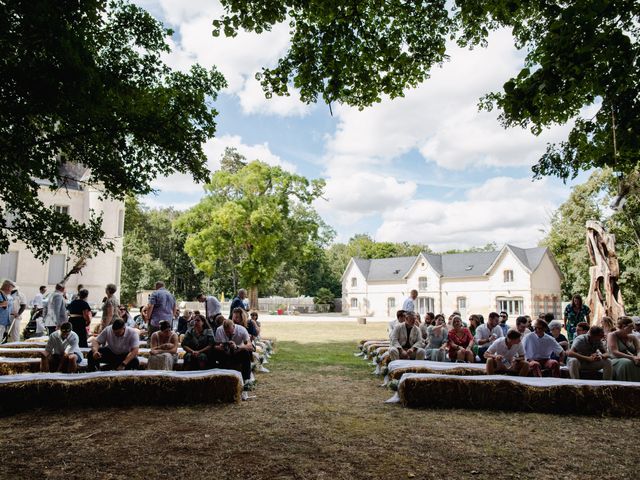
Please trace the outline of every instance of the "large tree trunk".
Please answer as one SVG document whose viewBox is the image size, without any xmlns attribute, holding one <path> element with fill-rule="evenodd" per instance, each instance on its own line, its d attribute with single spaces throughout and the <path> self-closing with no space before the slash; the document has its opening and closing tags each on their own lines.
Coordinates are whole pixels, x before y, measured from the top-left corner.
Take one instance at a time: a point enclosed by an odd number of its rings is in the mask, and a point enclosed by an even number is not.
<svg viewBox="0 0 640 480">
<path fill-rule="evenodd" d="M 253 310 L 258 310 L 258 286 L 252 286 L 250 287 L 249 288 L 249 299 L 250 309 Z"/>
</svg>

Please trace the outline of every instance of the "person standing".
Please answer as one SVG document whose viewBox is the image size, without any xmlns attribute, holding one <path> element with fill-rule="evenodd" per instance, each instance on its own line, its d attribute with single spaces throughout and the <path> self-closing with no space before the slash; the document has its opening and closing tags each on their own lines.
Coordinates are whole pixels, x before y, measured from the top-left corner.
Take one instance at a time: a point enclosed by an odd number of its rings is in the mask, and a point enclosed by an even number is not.
<svg viewBox="0 0 640 480">
<path fill-rule="evenodd" d="M 102 318 L 99 330 L 99 333 L 116 320 L 122 318 L 119 311 L 119 300 L 115 295 L 118 287 L 114 284 L 111 283 L 106 285 L 105 292 L 107 296 L 103 299 L 102 312 Z"/>
<path fill-rule="evenodd" d="M 11 317 L 13 310 L 13 297 L 11 296 L 11 292 L 16 285 L 10 280 L 5 280 L 0 288 L 0 343 L 3 343 L 4 336 L 11 324 Z"/>
<path fill-rule="evenodd" d="M 146 313 L 148 321 L 148 335 L 150 339 L 154 332 L 159 331 L 160 327 L 160 321 L 164 320 L 168 321 L 171 326 L 173 320 L 177 315 L 177 307 L 175 298 L 165 287 L 165 283 L 159 280 L 155 285 L 155 291 L 149 297 L 149 303 L 147 306 Z"/>
<path fill-rule="evenodd" d="M 245 305 L 244 301 L 247 296 L 247 291 L 244 289 L 240 289 L 236 297 L 232 300 L 230 308 L 230 313 L 228 318 L 231 319 L 235 308 L 241 308 L 246 311 Z"/>
<path fill-rule="evenodd" d="M 564 313 L 564 327 L 567 332 L 569 342 L 572 342 L 575 336 L 576 326 L 578 323 L 583 322 L 590 323 L 590 309 L 584 304 L 581 296 L 577 294 L 573 295 L 571 303 L 566 306 Z"/>
<path fill-rule="evenodd" d="M 48 331 L 49 335 L 55 331 L 58 327 L 67 321 L 66 301 L 64 296 L 65 290 L 65 284 L 59 283 L 55 285 L 55 290 L 49 298 L 47 303 L 46 303 L 44 315 L 44 323 Z"/>
<path fill-rule="evenodd" d="M 415 300 L 417 299 L 418 295 L 418 291 L 414 289 L 412 289 L 409 296 L 404 300 L 402 309 L 406 312 L 414 312 L 416 311 Z"/>
<path fill-rule="evenodd" d="M 87 289 L 83 289 L 78 292 L 78 297 L 67 306 L 67 310 L 69 311 L 69 322 L 71 323 L 73 331 L 77 334 L 79 341 L 79 346 L 82 348 L 88 348 L 87 337 L 87 328 L 90 324 L 92 319 L 92 314 L 90 305 L 86 301 L 89 293 Z"/>
<path fill-rule="evenodd" d="M 8 342 L 18 342 L 20 339 L 21 326 L 22 314 L 26 308 L 27 304 L 26 297 L 19 291 L 19 287 L 15 286 L 11 293 L 13 300 L 12 322 L 8 334 Z"/>
<path fill-rule="evenodd" d="M 45 295 L 46 293 L 46 289 L 47 287 L 43 285 L 39 287 L 39 293 L 36 294 L 32 300 L 30 304 L 33 310 L 35 311 L 43 308 Z"/>
<path fill-rule="evenodd" d="M 204 303 L 205 309 L 205 318 L 209 325 L 214 325 L 213 321 L 214 317 L 220 313 L 222 307 L 220 302 L 217 297 L 212 295 L 206 296 L 202 293 L 197 296 L 197 300 L 202 303 Z"/>
</svg>

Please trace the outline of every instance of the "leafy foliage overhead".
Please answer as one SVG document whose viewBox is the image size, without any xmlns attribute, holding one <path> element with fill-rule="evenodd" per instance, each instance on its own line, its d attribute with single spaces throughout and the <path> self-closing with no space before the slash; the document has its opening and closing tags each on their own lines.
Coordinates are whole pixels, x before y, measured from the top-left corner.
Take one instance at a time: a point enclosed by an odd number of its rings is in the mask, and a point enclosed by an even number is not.
<svg viewBox="0 0 640 480">
<path fill-rule="evenodd" d="M 43 180 L 53 189 L 64 189 L 70 181 L 78 181 L 81 187 L 96 186 L 104 197 L 122 199 L 125 194 L 145 194 L 152 190 L 150 183 L 156 176 L 180 172 L 193 174 L 195 181 L 205 181 L 209 176 L 202 144 L 214 134 L 216 112 L 211 103 L 226 82 L 220 73 L 195 65 L 187 72 L 172 71 L 160 57 L 170 50 L 165 40 L 171 32 L 165 29 L 144 10 L 123 0 L 5 0 L 0 2 L 0 160 L 3 170 L 0 182 L 0 253 L 7 251 L 11 242 L 22 240 L 42 260 L 66 242 L 72 253 L 94 252 L 110 247 L 103 239 L 100 218 L 95 217 L 86 225 L 64 214 L 56 214 L 38 199 L 38 190 Z M 84 166 L 86 176 L 70 178 L 60 172 L 65 161 Z"/>
<path fill-rule="evenodd" d="M 564 124 L 578 117 L 566 141 L 550 146 L 533 170 L 536 176 L 555 175 L 565 179 L 576 176 L 579 170 L 605 166 L 624 174 L 632 170 L 640 159 L 640 3 L 636 0 L 527 1 L 519 0 L 458 0 L 452 1 L 357 0 L 353 2 L 281 0 L 221 0 L 227 13 L 214 21 L 214 35 L 235 36 L 240 29 L 261 32 L 278 23 L 289 22 L 291 36 L 290 48 L 274 68 L 266 68 L 258 75 L 267 95 L 287 95 L 291 86 L 299 88 L 302 101 L 315 102 L 320 95 L 325 102 L 342 102 L 362 108 L 380 101 L 383 96 L 396 97 L 428 78 L 430 69 L 446 59 L 445 43 L 450 37 L 463 46 L 485 45 L 491 31 L 507 27 L 512 33 L 516 47 L 526 51 L 525 65 L 515 77 L 507 79 L 501 91 L 487 94 L 480 103 L 485 109 L 500 108 L 503 126 L 529 127 L 535 134 L 554 124 Z M 580 118 L 580 112 L 587 106 L 595 106 L 596 113 Z"/>
</svg>

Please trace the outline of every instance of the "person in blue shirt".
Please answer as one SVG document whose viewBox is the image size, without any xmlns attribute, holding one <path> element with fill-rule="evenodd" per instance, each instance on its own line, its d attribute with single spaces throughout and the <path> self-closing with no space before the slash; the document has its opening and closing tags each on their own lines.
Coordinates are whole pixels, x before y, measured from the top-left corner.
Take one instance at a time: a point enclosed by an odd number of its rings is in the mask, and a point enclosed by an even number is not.
<svg viewBox="0 0 640 480">
<path fill-rule="evenodd" d="M 0 343 L 3 343 L 5 334 L 9 330 L 12 319 L 11 315 L 13 311 L 13 298 L 11 295 L 12 290 L 15 288 L 15 284 L 9 280 L 5 280 L 0 288 Z"/>
</svg>

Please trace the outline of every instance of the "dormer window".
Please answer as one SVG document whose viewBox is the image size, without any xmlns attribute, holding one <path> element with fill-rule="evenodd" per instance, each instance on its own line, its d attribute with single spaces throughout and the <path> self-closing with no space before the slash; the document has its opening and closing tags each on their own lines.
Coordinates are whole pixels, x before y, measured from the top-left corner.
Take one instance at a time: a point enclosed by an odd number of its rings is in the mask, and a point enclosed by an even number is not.
<svg viewBox="0 0 640 480">
<path fill-rule="evenodd" d="M 427 290 L 428 282 L 428 281 L 427 277 L 419 277 L 418 282 L 418 289 L 421 290 Z"/>
<path fill-rule="evenodd" d="M 468 265 L 465 267 L 465 271 L 471 271 L 473 269 L 473 265 Z"/>
<path fill-rule="evenodd" d="M 357 287 L 357 279 L 356 277 L 352 277 L 351 280 L 351 287 Z"/>
<path fill-rule="evenodd" d="M 514 274 L 513 270 L 505 270 L 504 269 L 503 274 L 504 283 L 509 283 L 514 281 Z"/>
</svg>

